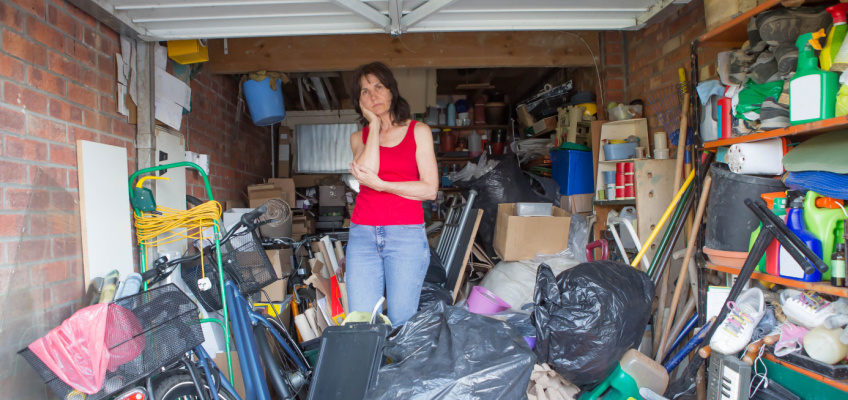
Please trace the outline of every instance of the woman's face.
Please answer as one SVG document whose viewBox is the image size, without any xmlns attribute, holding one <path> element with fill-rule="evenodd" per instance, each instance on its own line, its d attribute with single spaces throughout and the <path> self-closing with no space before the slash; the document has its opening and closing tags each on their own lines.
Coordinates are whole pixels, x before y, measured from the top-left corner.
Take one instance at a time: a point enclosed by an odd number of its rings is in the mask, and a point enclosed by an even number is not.
<svg viewBox="0 0 848 400">
<path fill-rule="evenodd" d="M 362 77 L 360 82 L 361 88 L 359 101 L 361 106 L 371 111 L 376 115 L 388 113 L 391 106 L 392 98 L 391 91 L 382 84 L 376 76 L 369 74 Z"/>
</svg>

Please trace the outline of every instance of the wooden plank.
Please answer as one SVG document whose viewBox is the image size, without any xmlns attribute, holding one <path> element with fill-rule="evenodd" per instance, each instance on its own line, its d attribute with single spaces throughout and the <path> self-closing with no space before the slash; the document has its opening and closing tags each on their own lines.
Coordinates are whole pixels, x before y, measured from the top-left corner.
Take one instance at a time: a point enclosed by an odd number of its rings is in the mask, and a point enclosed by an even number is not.
<svg viewBox="0 0 848 400">
<path fill-rule="evenodd" d="M 223 40 L 209 40 L 210 61 L 208 65 L 211 73 L 222 74 L 234 74 L 265 70 L 297 72 L 347 71 L 360 65 L 375 61 L 381 61 L 394 68 L 455 68 L 486 67 L 531 67 L 594 66 L 592 55 L 580 38 L 565 32 L 535 31 L 518 31 L 514 32 L 460 32 L 438 33 L 406 33 L 400 39 L 382 34 L 300 36 L 228 39 L 228 53 L 224 55 Z M 582 35 L 595 54 L 598 54 L 598 32 L 573 32 Z"/>
<path fill-rule="evenodd" d="M 637 232 L 641 241 L 646 240 L 659 221 L 675 194 L 673 184 L 675 160 L 669 159 L 665 160 L 634 160 L 635 178 L 636 204 L 638 220 Z M 652 260 L 659 245 L 659 240 L 668 227 L 667 223 L 644 255 L 648 260 Z M 676 245 L 675 250 L 685 247 L 686 238 L 682 233 Z M 673 265 L 679 263 L 673 261 Z"/>
<path fill-rule="evenodd" d="M 102 277 L 114 269 L 119 271 L 121 280 L 133 272 L 133 263 L 132 234 L 129 195 L 127 189 L 128 169 L 126 148 L 113 146 L 93 142 L 77 140 L 77 153 L 84 268 L 83 273 L 86 286 L 93 277 Z"/>
</svg>

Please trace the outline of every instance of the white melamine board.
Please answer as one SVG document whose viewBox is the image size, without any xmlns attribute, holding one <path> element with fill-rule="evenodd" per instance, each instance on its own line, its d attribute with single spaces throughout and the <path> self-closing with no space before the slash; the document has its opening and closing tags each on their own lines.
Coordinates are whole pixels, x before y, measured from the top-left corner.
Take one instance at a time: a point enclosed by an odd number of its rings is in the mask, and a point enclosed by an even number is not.
<svg viewBox="0 0 848 400">
<path fill-rule="evenodd" d="M 84 268 L 84 277 L 86 284 L 94 277 L 102 277 L 115 269 L 119 270 L 121 280 L 133 272 L 133 268 L 131 211 L 128 192 L 128 161 L 126 148 L 107 145 L 93 142 L 77 140 L 78 178 L 79 182 Z"/>
</svg>

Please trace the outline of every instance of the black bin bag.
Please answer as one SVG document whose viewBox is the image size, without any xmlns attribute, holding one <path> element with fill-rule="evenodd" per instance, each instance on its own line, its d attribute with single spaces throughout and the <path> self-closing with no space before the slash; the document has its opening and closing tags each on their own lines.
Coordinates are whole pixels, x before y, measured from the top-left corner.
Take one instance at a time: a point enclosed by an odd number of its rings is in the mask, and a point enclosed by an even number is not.
<svg viewBox="0 0 848 400">
<path fill-rule="evenodd" d="M 566 379 L 585 390 L 592 388 L 608 377 L 626 351 L 638 345 L 649 320 L 654 293 L 654 287 L 648 275 L 633 267 L 622 263 L 610 261 L 596 261 L 581 264 L 554 277 L 552 270 L 545 264 L 540 265 L 537 273 L 534 297 L 535 306 L 532 319 L 536 329 L 537 338 L 535 350 L 539 363 L 547 362 L 552 368 Z"/>
<path fill-rule="evenodd" d="M 499 399 L 508 400 L 526 398 L 525 394 L 536 357 L 517 329 L 510 323 L 471 313 L 466 310 L 439 302 L 435 302 L 409 319 L 396 335 L 390 341 L 383 354 L 393 362 L 380 368 L 375 382 L 365 399 L 443 400 L 452 399 Z"/>
</svg>

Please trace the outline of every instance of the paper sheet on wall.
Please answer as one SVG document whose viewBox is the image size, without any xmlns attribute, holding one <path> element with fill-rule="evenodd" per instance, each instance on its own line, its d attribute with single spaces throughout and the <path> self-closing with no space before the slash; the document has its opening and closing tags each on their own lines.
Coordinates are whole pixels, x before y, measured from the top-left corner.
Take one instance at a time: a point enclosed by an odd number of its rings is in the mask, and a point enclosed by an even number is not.
<svg viewBox="0 0 848 400">
<path fill-rule="evenodd" d="M 115 55 L 116 63 L 116 74 L 118 83 L 125 85 L 128 83 L 127 77 L 127 73 L 123 56 L 119 53 Z"/>
<path fill-rule="evenodd" d="M 164 99 L 177 104 L 190 111 L 191 91 L 190 87 L 180 80 L 161 69 L 156 68 L 155 75 L 155 91 L 157 100 Z"/>
<path fill-rule="evenodd" d="M 165 99 L 156 97 L 155 102 L 155 118 L 176 130 L 180 130 L 183 107 L 178 104 Z"/>
<path fill-rule="evenodd" d="M 127 91 L 126 86 L 122 84 L 118 84 L 117 87 L 116 97 L 117 101 L 117 111 L 122 115 L 127 116 L 129 115 L 129 111 L 126 104 L 125 100 Z"/>
<path fill-rule="evenodd" d="M 284 145 L 279 145 L 279 160 L 282 161 L 288 161 L 290 157 L 290 145 L 286 144 Z"/>
<path fill-rule="evenodd" d="M 137 75 L 135 70 L 137 63 L 137 52 L 133 46 L 132 48 L 129 63 L 131 69 L 131 73 L 129 77 L 130 81 L 129 80 L 128 90 L 131 98 L 134 104 L 138 104 L 137 83 Z"/>
<path fill-rule="evenodd" d="M 167 63 L 168 57 L 167 52 L 167 48 L 160 45 L 156 42 L 154 51 L 155 55 L 155 67 L 164 71 L 167 67 Z"/>
</svg>

